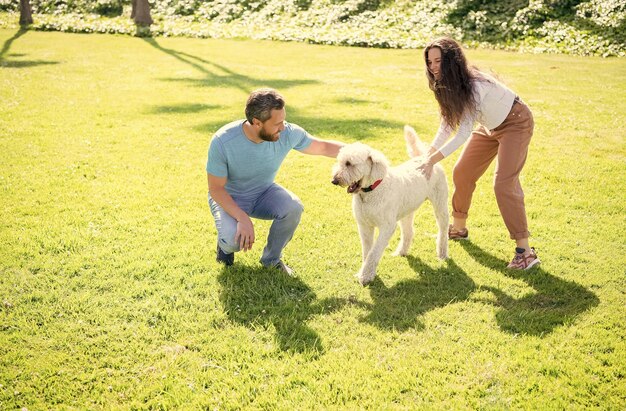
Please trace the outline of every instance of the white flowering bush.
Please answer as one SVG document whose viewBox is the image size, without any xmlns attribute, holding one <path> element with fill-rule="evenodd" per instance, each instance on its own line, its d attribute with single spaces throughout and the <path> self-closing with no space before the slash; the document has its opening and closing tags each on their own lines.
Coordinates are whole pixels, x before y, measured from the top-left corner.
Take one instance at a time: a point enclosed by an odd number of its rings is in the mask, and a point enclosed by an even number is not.
<svg viewBox="0 0 626 411">
<path fill-rule="evenodd" d="M 148 32 L 137 33 L 130 20 L 130 0 L 31 0 L 35 19 L 34 29 L 86 32 L 110 32 L 126 34 L 207 37 L 237 37 L 370 47 L 399 48 L 420 48 L 433 38 L 442 35 L 449 35 L 470 45 L 533 52 L 567 53 L 581 55 L 626 56 L 626 2 L 622 0 L 510 0 L 506 1 L 446 0 L 276 0 L 269 1 L 249 0 L 150 0 L 152 17 L 155 21 Z M 17 12 L 18 0 L 0 0 L 0 11 Z"/>
<path fill-rule="evenodd" d="M 19 1 L 11 0 L 0 0 L 0 11 L 18 11 L 19 9 Z"/>
<path fill-rule="evenodd" d="M 616 28 L 623 27 L 626 21 L 626 2 L 623 0 L 590 0 L 592 1 L 580 3 L 577 7 L 577 16 L 584 19 L 587 19 L 599 26 Z"/>
<path fill-rule="evenodd" d="M 93 2 L 92 11 L 97 14 L 104 16 L 118 16 L 122 14 L 123 10 L 123 4 L 122 0 L 97 0 Z"/>
</svg>

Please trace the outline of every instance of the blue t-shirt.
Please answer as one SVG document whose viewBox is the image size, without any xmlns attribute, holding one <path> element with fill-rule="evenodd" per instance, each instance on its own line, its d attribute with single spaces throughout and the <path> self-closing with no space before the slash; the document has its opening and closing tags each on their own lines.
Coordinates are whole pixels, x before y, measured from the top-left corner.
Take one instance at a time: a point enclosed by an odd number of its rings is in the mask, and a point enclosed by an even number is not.
<svg viewBox="0 0 626 411">
<path fill-rule="evenodd" d="M 272 184 L 282 162 L 291 149 L 302 150 L 306 149 L 312 142 L 311 136 L 299 126 L 285 122 L 285 129 L 281 132 L 278 140 L 274 142 L 268 142 L 254 143 L 247 138 L 243 131 L 244 120 L 237 120 L 226 125 L 216 132 L 211 141 L 206 168 L 207 173 L 219 177 L 228 177 L 225 187 L 230 196 L 248 196 L 262 193 Z"/>
</svg>

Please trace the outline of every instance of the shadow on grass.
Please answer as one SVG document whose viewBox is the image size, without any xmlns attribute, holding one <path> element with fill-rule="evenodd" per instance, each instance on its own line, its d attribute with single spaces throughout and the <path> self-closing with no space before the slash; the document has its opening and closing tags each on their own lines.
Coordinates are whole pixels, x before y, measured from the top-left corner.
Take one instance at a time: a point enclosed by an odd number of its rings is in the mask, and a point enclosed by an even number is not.
<svg viewBox="0 0 626 411">
<path fill-rule="evenodd" d="M 153 47 L 161 51 L 194 68 L 204 75 L 203 79 L 189 78 L 169 78 L 163 79 L 164 81 L 183 82 L 194 86 L 209 87 L 230 87 L 239 89 L 247 95 L 253 90 L 262 87 L 271 87 L 279 90 L 290 87 L 308 84 L 317 84 L 317 80 L 298 79 L 294 80 L 272 79 L 256 79 L 236 72 L 224 66 L 187 53 L 163 47 L 153 38 L 149 37 L 142 37 L 142 40 L 146 42 Z"/>
<path fill-rule="evenodd" d="M 252 329 L 265 328 L 274 331 L 277 345 L 280 350 L 288 352 L 307 353 L 314 356 L 323 354 L 324 349 L 318 334 L 307 325 L 307 321 L 316 315 L 328 314 L 339 309 L 348 302 L 343 299 L 331 299 L 318 300 L 309 286 L 296 277 L 291 277 L 276 270 L 263 267 L 248 267 L 236 263 L 230 267 L 224 267 L 218 277 L 218 281 L 221 286 L 219 298 L 230 320 Z"/>
<path fill-rule="evenodd" d="M 154 38 L 148 37 L 140 38 L 153 47 L 192 67 L 202 74 L 205 78 L 168 78 L 163 81 L 182 82 L 193 86 L 212 87 L 228 87 L 238 89 L 247 95 L 255 89 L 262 87 L 271 87 L 280 90 L 291 87 L 312 84 L 319 84 L 318 80 L 298 79 L 293 80 L 271 79 L 256 79 L 236 72 L 222 65 L 191 54 L 163 47 Z M 375 136 L 379 129 L 397 128 L 400 135 L 404 123 L 393 122 L 376 119 L 365 118 L 339 119 L 311 117 L 300 114 L 295 108 L 287 106 L 288 121 L 299 125 L 314 135 L 336 135 L 359 140 Z M 194 104 L 181 104 L 181 105 L 154 107 L 149 111 L 154 114 L 171 113 L 189 113 L 200 112 L 207 109 L 224 108 L 216 105 Z M 229 121 L 220 121 L 202 124 L 192 128 L 196 131 L 211 135 Z M 335 100 L 335 103 L 356 105 L 373 104 L 369 101 L 349 98 Z M 245 107 L 241 106 L 242 115 Z"/>
<path fill-rule="evenodd" d="M 22 57 L 26 54 L 9 54 L 9 51 L 14 41 L 25 34 L 28 30 L 22 27 L 20 27 L 16 33 L 12 37 L 5 41 L 1 50 L 0 51 L 0 67 L 17 68 L 34 67 L 32 66 L 44 65 L 59 64 L 55 61 L 31 60 L 7 60 L 6 58 L 7 56 L 16 57 Z"/>
<path fill-rule="evenodd" d="M 148 110 L 148 114 L 178 114 L 199 113 L 204 111 L 223 108 L 223 106 L 218 105 L 198 104 L 190 103 L 188 104 L 173 105 L 163 106 L 154 106 Z"/>
<path fill-rule="evenodd" d="M 395 129 L 399 138 L 402 138 L 404 123 L 370 118 L 353 118 L 349 119 L 319 118 L 305 116 L 300 114 L 298 110 L 288 108 L 289 121 L 299 125 L 305 129 L 310 131 L 312 135 L 339 135 L 345 138 L 360 140 L 376 137 L 380 130 L 384 130 Z"/>
<path fill-rule="evenodd" d="M 409 255 L 407 258 L 410 266 L 417 273 L 418 278 L 402 281 L 390 288 L 386 287 L 382 280 L 378 277 L 370 284 L 370 291 L 373 303 L 369 308 L 370 312 L 363 320 L 382 328 L 402 331 L 412 328 L 419 330 L 423 329 L 423 325 L 417 317 L 431 310 L 456 302 L 467 300 L 476 287 L 472 279 L 451 259 L 447 260 L 446 266 L 434 269 L 421 261 L 420 259 Z"/>
<path fill-rule="evenodd" d="M 388 129 L 392 128 L 397 130 L 399 138 L 402 136 L 404 123 L 373 119 L 343 119 L 321 118 L 310 117 L 300 114 L 299 110 L 292 107 L 287 107 L 287 121 L 300 126 L 316 137 L 325 138 L 329 135 L 340 136 L 347 139 L 362 140 L 369 138 L 375 137 L 380 130 Z M 212 135 L 227 122 L 222 121 L 206 123 L 193 127 L 194 130 L 205 134 Z"/>
<path fill-rule="evenodd" d="M 338 98 L 334 100 L 336 103 L 340 104 L 359 105 L 363 105 L 374 104 L 374 102 L 367 100 L 360 99 L 349 97 L 345 97 L 341 98 Z"/>
<path fill-rule="evenodd" d="M 505 268 L 508 262 L 500 259 L 486 252 L 476 245 L 468 241 L 460 242 L 463 248 L 479 263 L 489 268 L 501 271 L 505 276 L 526 282 L 530 287 L 534 288 L 536 292 L 518 299 L 511 297 L 496 287 L 480 287 L 492 292 L 496 297 L 496 303 L 501 309 L 495 316 L 501 329 L 514 334 L 518 333 L 539 336 L 550 333 L 557 327 L 571 321 L 578 315 L 599 304 L 599 300 L 595 294 L 574 282 L 563 280 L 548 273 L 539 266 L 526 271 L 511 270 Z"/>
</svg>

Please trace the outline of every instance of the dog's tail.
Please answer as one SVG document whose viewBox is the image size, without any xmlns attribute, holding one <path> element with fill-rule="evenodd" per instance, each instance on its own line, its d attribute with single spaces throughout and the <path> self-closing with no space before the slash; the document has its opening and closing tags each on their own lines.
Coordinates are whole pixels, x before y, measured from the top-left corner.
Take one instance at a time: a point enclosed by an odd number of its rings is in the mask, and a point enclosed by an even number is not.
<svg viewBox="0 0 626 411">
<path fill-rule="evenodd" d="M 404 125 L 404 135 L 406 142 L 407 150 L 409 157 L 413 158 L 421 156 L 426 153 L 427 153 L 428 149 L 424 143 L 420 140 L 415 130 L 409 125 Z"/>
</svg>

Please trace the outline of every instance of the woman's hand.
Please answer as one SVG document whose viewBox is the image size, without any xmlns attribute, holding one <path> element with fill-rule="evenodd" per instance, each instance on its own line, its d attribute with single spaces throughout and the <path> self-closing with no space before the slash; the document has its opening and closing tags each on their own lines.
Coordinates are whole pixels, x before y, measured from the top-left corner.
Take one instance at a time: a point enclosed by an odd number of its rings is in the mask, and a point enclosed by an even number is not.
<svg viewBox="0 0 626 411">
<path fill-rule="evenodd" d="M 437 150 L 432 147 L 429 150 L 429 155 L 426 156 L 423 163 L 417 169 L 423 173 L 428 181 L 432 175 L 434 165 L 440 161 L 444 158 L 443 154 Z"/>
<path fill-rule="evenodd" d="M 429 159 L 426 159 L 424 163 L 423 163 L 418 167 L 418 171 L 423 172 L 421 173 L 425 176 L 427 180 L 429 180 L 432 174 L 434 164 L 430 163 Z"/>
</svg>

